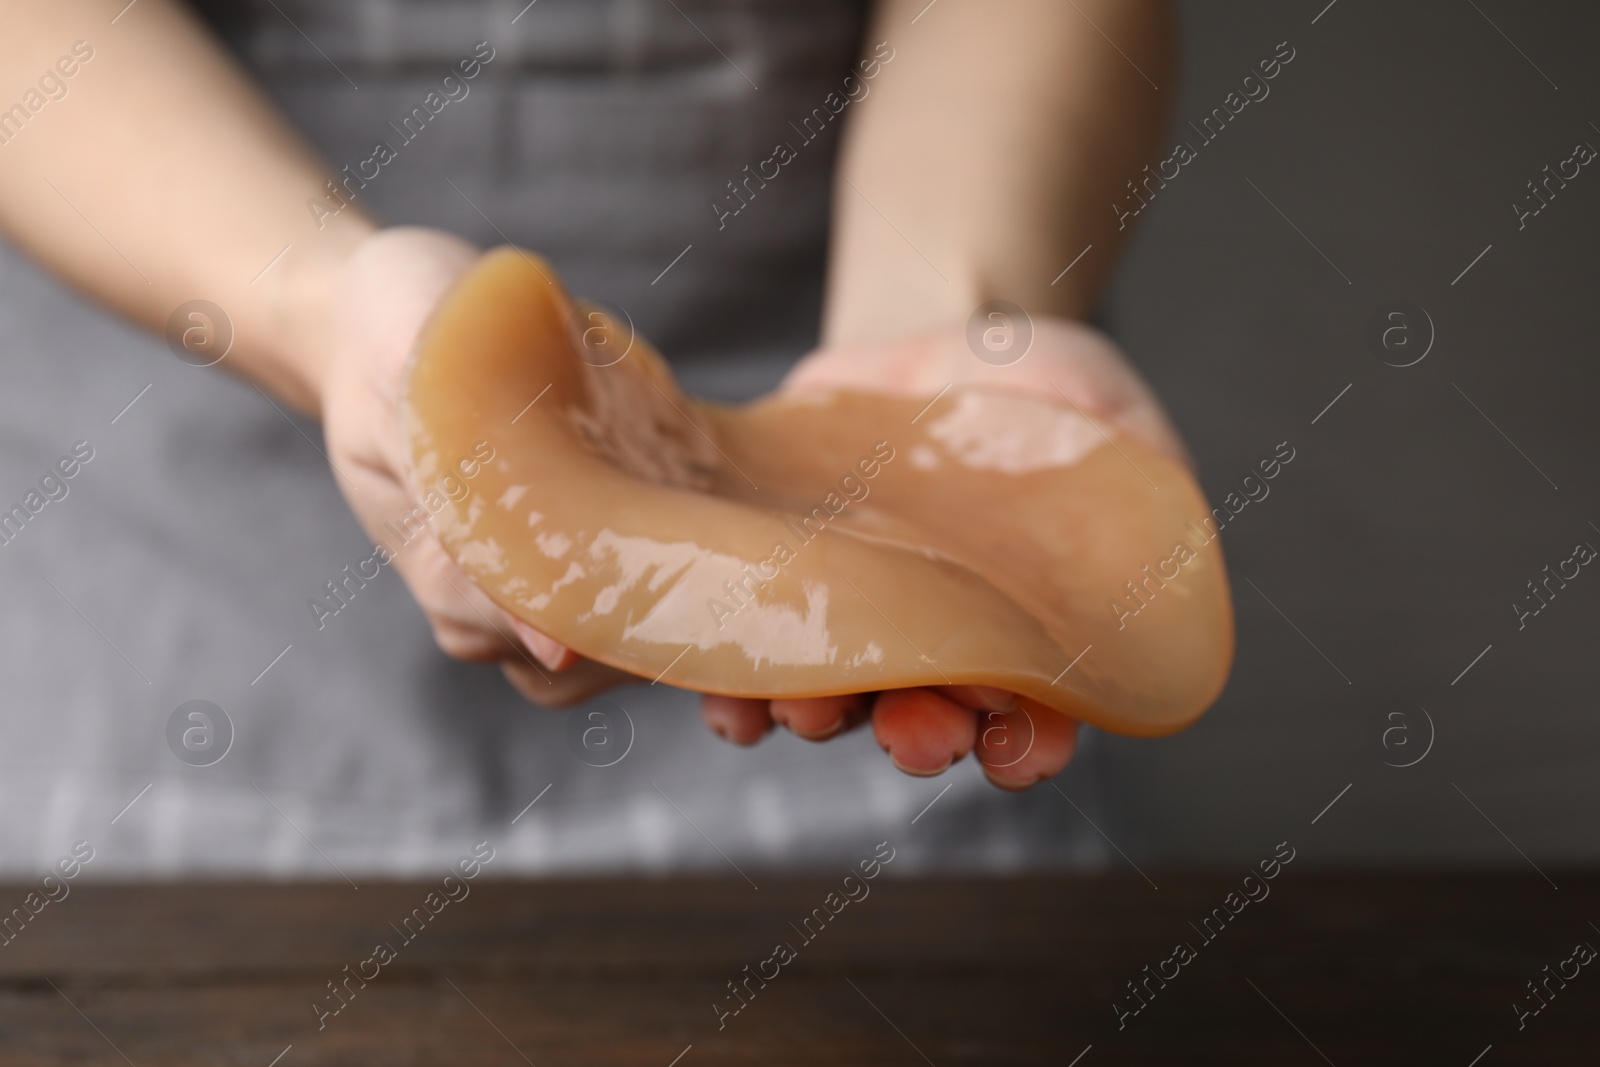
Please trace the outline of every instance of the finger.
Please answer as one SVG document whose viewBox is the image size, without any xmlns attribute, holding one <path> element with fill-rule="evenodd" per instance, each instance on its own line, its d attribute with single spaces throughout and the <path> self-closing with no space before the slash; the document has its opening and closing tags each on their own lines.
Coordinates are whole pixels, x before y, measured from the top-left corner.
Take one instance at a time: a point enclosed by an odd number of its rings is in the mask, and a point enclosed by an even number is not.
<svg viewBox="0 0 1600 1067">
<path fill-rule="evenodd" d="M 1066 766 L 1075 749 L 1079 725 L 1077 721 L 1027 698 L 1018 698 L 1016 709 L 1008 712 L 990 711 L 979 713 L 978 736 L 974 751 L 989 780 L 1000 788 L 1014 791 L 1026 789 L 1057 773 Z"/>
<path fill-rule="evenodd" d="M 554 672 L 565 671 L 581 660 L 581 656 L 514 616 L 508 614 L 506 618 L 510 629 L 546 668 Z"/>
<path fill-rule="evenodd" d="M 943 685 L 928 687 L 961 705 L 979 711 L 992 711 L 1007 712 L 1016 710 L 1018 705 L 1015 695 L 1006 690 L 994 687 L 977 685 Z"/>
<path fill-rule="evenodd" d="M 704 694 L 701 698 L 701 713 L 708 727 L 724 739 L 740 745 L 752 745 L 761 739 L 774 726 L 767 700 Z"/>
<path fill-rule="evenodd" d="M 394 565 L 406 582 L 427 617 L 440 648 L 454 658 L 477 662 L 520 658 L 520 647 L 511 630 L 508 617 L 449 557 L 430 532 L 416 539 L 394 556 Z"/>
<path fill-rule="evenodd" d="M 811 698 L 779 698 L 771 701 L 769 713 L 775 723 L 786 727 L 797 736 L 813 741 L 826 740 L 865 720 L 866 697 L 860 693 Z"/>
<path fill-rule="evenodd" d="M 439 649 L 454 658 L 474 662 L 490 662 L 519 656 L 522 650 L 505 613 L 447 556 L 431 535 L 419 538 L 396 552 L 384 546 L 384 563 L 394 567 L 425 615 Z"/>
<path fill-rule="evenodd" d="M 876 700 L 872 715 L 874 736 L 899 770 L 918 776 L 932 776 L 940 773 L 971 751 L 976 740 L 977 723 L 975 714 L 967 708 L 929 689 L 903 689 L 884 692 Z"/>
<path fill-rule="evenodd" d="M 632 676 L 593 660 L 581 660 L 573 669 L 557 674 L 551 674 L 527 660 L 517 658 L 503 661 L 501 668 L 507 679 L 524 698 L 541 707 L 558 708 L 573 705 L 616 685 L 638 680 Z"/>
<path fill-rule="evenodd" d="M 382 561 L 398 572 L 427 617 L 439 647 L 453 657 L 470 661 L 492 661 L 514 656 L 519 647 L 501 611 L 450 558 L 427 525 L 428 512 L 413 502 L 391 473 L 358 454 L 340 455 L 334 467 L 339 484 L 354 512 L 382 550 Z M 330 437 L 330 448 L 337 450 L 337 437 Z"/>
</svg>

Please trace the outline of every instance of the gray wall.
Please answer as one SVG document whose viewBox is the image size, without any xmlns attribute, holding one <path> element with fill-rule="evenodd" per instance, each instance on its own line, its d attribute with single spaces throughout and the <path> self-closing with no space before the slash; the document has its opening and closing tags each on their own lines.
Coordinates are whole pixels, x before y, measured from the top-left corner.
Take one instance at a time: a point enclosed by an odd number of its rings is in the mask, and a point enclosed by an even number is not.
<svg viewBox="0 0 1600 1067">
<path fill-rule="evenodd" d="M 1166 400 L 1200 460 L 1206 493 L 1216 503 L 1283 439 L 1298 451 L 1265 500 L 1246 507 L 1224 535 L 1238 609 L 1239 657 L 1225 696 L 1195 729 L 1156 743 L 1108 739 L 1099 751 L 1110 835 L 1137 858 L 1250 861 L 1283 836 L 1304 842 L 1307 861 L 1403 864 L 1468 861 L 1528 869 L 1508 839 L 1541 864 L 1593 862 L 1600 797 L 1600 725 L 1593 690 L 1600 575 L 1591 565 L 1521 630 L 1512 606 L 1530 580 L 1569 557 L 1580 539 L 1600 547 L 1596 501 L 1594 317 L 1600 166 L 1588 165 L 1521 231 L 1511 205 L 1545 166 L 1566 159 L 1580 140 L 1600 148 L 1593 47 L 1600 34 L 1600 8 L 1577 4 L 1336 2 L 1305 2 L 1183 6 L 1186 60 L 1170 137 L 1200 142 L 1190 128 L 1285 39 L 1297 56 L 1151 204 L 1109 300 L 1108 321 Z M 1424 306 L 1438 340 L 1422 363 L 1387 367 L 1363 335 L 1373 311 L 1394 298 Z M 1353 788 L 1312 828 L 1310 820 L 1349 783 Z"/>
</svg>

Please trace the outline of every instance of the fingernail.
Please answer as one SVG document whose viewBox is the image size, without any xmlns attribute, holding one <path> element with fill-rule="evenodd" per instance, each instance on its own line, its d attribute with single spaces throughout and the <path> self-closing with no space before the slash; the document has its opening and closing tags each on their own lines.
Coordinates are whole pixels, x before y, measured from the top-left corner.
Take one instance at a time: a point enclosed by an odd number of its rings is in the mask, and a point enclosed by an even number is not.
<svg viewBox="0 0 1600 1067">
<path fill-rule="evenodd" d="M 513 633 L 541 664 L 551 671 L 559 671 L 570 664 L 566 647 L 514 616 L 510 616 L 509 620 Z"/>
<path fill-rule="evenodd" d="M 842 718 L 833 723 L 831 727 L 824 731 L 816 732 L 802 732 L 790 726 L 790 730 L 802 739 L 810 741 L 824 741 L 838 734 L 844 727 L 844 719 Z"/>
<path fill-rule="evenodd" d="M 529 633 L 522 636 L 533 655 L 548 669 L 555 670 L 559 668 L 565 650 L 563 646 L 551 639 L 539 634 Z"/>
<path fill-rule="evenodd" d="M 945 764 L 933 769 L 923 769 L 910 767 L 901 762 L 891 750 L 889 754 L 892 763 L 897 769 L 906 774 L 918 777 L 933 777 L 944 773 L 953 764 L 953 757 L 946 760 Z"/>
</svg>

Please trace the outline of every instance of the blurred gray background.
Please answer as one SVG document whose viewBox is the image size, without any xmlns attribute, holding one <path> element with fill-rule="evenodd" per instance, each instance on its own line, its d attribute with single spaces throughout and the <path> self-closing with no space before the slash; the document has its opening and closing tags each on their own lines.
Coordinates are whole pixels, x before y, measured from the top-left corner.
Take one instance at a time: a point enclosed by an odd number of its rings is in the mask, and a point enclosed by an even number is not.
<svg viewBox="0 0 1600 1067">
<path fill-rule="evenodd" d="M 1600 148 L 1593 45 L 1600 40 L 1600 9 L 1580 4 L 1318 2 L 1182 6 L 1186 71 L 1172 127 L 1180 137 L 1282 39 L 1298 52 L 1263 102 L 1249 105 L 1150 206 L 1108 302 L 1108 323 L 1165 399 L 1200 461 L 1207 495 L 1218 502 L 1277 441 L 1290 440 L 1298 457 L 1224 533 L 1239 620 L 1239 656 L 1226 694 L 1193 731 L 1151 744 L 1109 739 L 1101 752 L 1111 833 L 1137 853 L 1170 861 L 1248 859 L 1273 834 L 1306 838 L 1311 862 L 1523 864 L 1510 842 L 1543 863 L 1593 863 L 1600 812 L 1600 721 L 1595 698 L 1600 583 L 1585 570 L 1521 631 L 1511 603 L 1584 540 L 1597 547 L 1595 287 L 1599 272 L 1600 173 L 1587 166 L 1521 231 L 1511 203 L 1529 198 L 1525 184 L 1584 142 Z M 1404 369 L 1385 365 L 1365 337 L 1371 313 L 1394 298 L 1423 305 L 1438 335 L 1424 361 Z M 1353 788 L 1312 830 L 1308 822 L 1350 782 Z M 1427 738 L 1429 712 L 1438 734 L 1429 756 L 1412 768 Z"/>
<path fill-rule="evenodd" d="M 906 847 L 910 866 L 983 868 L 1254 863 L 1287 837 L 1308 865 L 1592 864 L 1600 790 L 1591 567 L 1520 631 L 1511 603 L 1595 529 L 1592 325 L 1600 171 L 1588 166 L 1520 231 L 1510 204 L 1581 141 L 1600 146 L 1592 52 L 1600 26 L 1593 6 L 1313 1 L 1180 5 L 1184 60 L 1166 143 L 1181 139 L 1284 40 L 1296 57 L 1145 210 L 1101 317 L 1167 402 L 1217 503 L 1285 440 L 1297 457 L 1225 531 L 1239 621 L 1239 655 L 1227 692 L 1196 728 L 1161 741 L 1092 736 L 1058 783 L 1015 798 L 991 792 L 969 762 Z M 111 842 L 107 866 L 129 873 L 248 870 L 330 876 L 318 850 L 351 870 L 418 871 L 492 832 L 518 869 L 718 867 L 720 849 L 753 863 L 829 864 L 902 827 L 945 784 L 900 778 L 864 733 L 820 747 L 777 737 L 746 754 L 705 736 L 683 695 L 624 690 L 640 734 L 635 756 L 607 772 L 579 765 L 563 745 L 566 716 L 523 709 L 492 670 L 445 662 L 392 576 L 317 633 L 303 601 L 370 549 L 305 434 L 240 382 L 179 365 L 161 345 L 85 306 L 8 250 L 0 264 L 0 485 L 9 501 L 80 437 L 99 450 L 71 492 L 0 556 L 9 605 L 0 629 L 6 807 L 32 814 L 0 829 L 0 868 L 50 861 L 76 836 Z M 759 393 L 815 340 L 832 147 L 819 141 L 720 233 L 707 202 L 837 81 L 857 42 L 861 4 L 694 2 L 619 1 L 520 3 L 395 2 L 279 5 L 208 3 L 210 16 L 335 167 L 354 162 L 478 40 L 493 40 L 497 59 L 362 195 L 383 220 L 447 226 L 489 245 L 508 238 L 544 250 L 579 291 L 623 305 L 699 391 L 729 399 Z M 178 765 L 162 740 L 170 709 L 199 696 L 231 710 L 239 748 L 214 769 Z M 1367 336 L 1373 314 L 1398 299 L 1424 307 L 1437 338 L 1420 364 L 1394 368 Z M 763 88 L 756 97 L 695 29 L 698 24 Z M 153 388 L 113 426 L 108 420 L 147 383 Z M 510 819 L 549 783 L 553 791 L 513 826 Z"/>
</svg>

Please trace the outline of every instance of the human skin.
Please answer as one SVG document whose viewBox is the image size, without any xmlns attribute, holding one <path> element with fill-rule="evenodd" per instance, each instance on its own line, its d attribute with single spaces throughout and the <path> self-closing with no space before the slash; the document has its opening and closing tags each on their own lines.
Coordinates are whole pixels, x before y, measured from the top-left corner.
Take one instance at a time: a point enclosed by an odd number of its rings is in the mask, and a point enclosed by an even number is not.
<svg viewBox="0 0 1600 1067">
<path fill-rule="evenodd" d="M 867 41 L 887 41 L 897 52 L 846 127 L 838 172 L 822 346 L 793 371 L 785 387 L 897 388 L 913 374 L 948 382 L 918 363 L 919 352 L 942 347 L 927 336 L 959 332 L 974 309 L 990 299 L 1009 299 L 1035 316 L 1082 320 L 1090 313 L 1123 236 L 1109 206 L 1151 155 L 1162 116 L 1158 86 L 1167 83 L 1173 59 L 1168 11 L 1158 0 L 948 0 L 930 9 L 924 0 L 880 0 Z M 874 734 L 902 771 L 934 775 L 978 745 L 982 731 L 1022 712 L 1008 694 L 968 686 L 881 693 L 870 704 Z M 1085 405 L 1180 457 L 1176 434 L 1134 376 L 1086 382 L 1068 352 L 1042 351 L 1016 364 L 1016 387 L 1051 395 L 1049 382 L 1084 386 Z M 749 742 L 777 723 L 805 737 L 829 738 L 865 714 L 865 698 L 747 701 L 708 696 L 701 700 L 706 720 L 732 739 Z M 1061 716 L 1031 711 L 1036 740 L 1027 757 L 1010 767 L 984 763 L 989 780 L 1005 788 L 1025 787 L 1060 770 L 1072 755 L 1077 728 Z M 1086 246 L 1092 246 L 1064 277 L 1060 273 Z"/>
<path fill-rule="evenodd" d="M 412 507 L 399 406 L 406 362 L 428 312 L 479 251 L 454 235 L 412 228 L 383 229 L 352 206 L 317 228 L 304 205 L 322 192 L 328 171 L 182 5 L 157 0 L 17 0 L 1 5 L 0 67 L 17 86 L 29 84 L 81 39 L 95 50 L 67 88 L 0 148 L 0 226 L 9 240 L 90 298 L 155 331 L 178 305 L 201 294 L 227 310 L 237 339 L 222 365 L 301 411 L 322 419 L 338 484 L 369 533 Z M 1167 15 L 1159 0 L 942 0 L 880 0 L 868 42 L 888 41 L 897 54 L 848 117 L 837 182 L 822 346 L 797 367 L 784 388 L 904 389 L 929 374 L 927 337 L 959 333 L 975 307 L 992 298 L 1010 299 L 1036 318 L 1082 319 L 1092 306 L 1121 237 L 1110 204 L 1151 153 L 1160 118 L 1159 93 L 1171 60 Z M 934 774 L 980 746 L 980 727 L 1030 712 L 1006 694 L 967 686 L 772 702 L 703 697 L 706 722 L 728 739 L 750 744 L 777 724 L 817 741 L 867 721 L 895 764 L 911 774 Z M 410 543 L 394 560 L 448 655 L 501 664 L 511 682 L 537 702 L 566 702 L 616 679 L 505 615 L 465 577 L 430 536 Z M 1175 436 L 1134 375 L 1082 381 L 1067 354 L 1019 363 L 1018 388 L 1037 390 L 1052 382 L 1154 444 L 1181 455 Z M 1075 743 L 1075 723 L 1034 711 L 1035 746 L 1021 762 L 984 768 L 1000 787 L 1024 788 L 1064 767 Z"/>
</svg>

